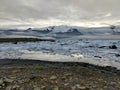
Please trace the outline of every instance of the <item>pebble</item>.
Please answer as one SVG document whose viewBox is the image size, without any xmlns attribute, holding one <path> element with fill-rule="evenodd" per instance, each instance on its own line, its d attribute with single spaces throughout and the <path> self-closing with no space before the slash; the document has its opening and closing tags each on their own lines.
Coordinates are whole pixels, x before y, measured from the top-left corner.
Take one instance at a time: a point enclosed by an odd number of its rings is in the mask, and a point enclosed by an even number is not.
<svg viewBox="0 0 120 90">
<path fill-rule="evenodd" d="M 3 80 L 8 83 L 12 83 L 14 80 L 6 78 Z"/>
<path fill-rule="evenodd" d="M 89 90 L 87 87 L 81 86 L 78 88 L 81 90 Z"/>
<path fill-rule="evenodd" d="M 0 84 L 1 86 L 4 82 L 2 78 L 0 80 Z"/>
<path fill-rule="evenodd" d="M 57 79 L 57 77 L 55 76 L 51 76 L 50 79 L 53 80 Z"/>
<path fill-rule="evenodd" d="M 41 86 L 41 89 L 45 89 L 47 87 L 45 86 Z"/>
<path fill-rule="evenodd" d="M 12 89 L 15 90 L 21 87 L 18 85 L 13 85 Z"/>
<path fill-rule="evenodd" d="M 41 90 L 40 87 L 34 87 L 34 90 Z"/>
<path fill-rule="evenodd" d="M 73 90 L 76 90 L 76 87 L 74 86 L 70 88 Z"/>
<path fill-rule="evenodd" d="M 20 86 L 18 85 L 11 85 L 7 86 L 5 90 L 19 90 Z"/>
<path fill-rule="evenodd" d="M 87 87 L 79 85 L 80 84 L 76 84 L 76 88 L 80 90 L 89 90 Z"/>
<path fill-rule="evenodd" d="M 7 86 L 5 90 L 12 90 L 12 85 L 8 86 Z"/>
<path fill-rule="evenodd" d="M 68 86 L 69 84 L 70 83 L 65 83 L 64 86 Z"/>
<path fill-rule="evenodd" d="M 55 86 L 53 90 L 59 90 L 59 87 L 57 85 L 56 88 Z"/>
</svg>

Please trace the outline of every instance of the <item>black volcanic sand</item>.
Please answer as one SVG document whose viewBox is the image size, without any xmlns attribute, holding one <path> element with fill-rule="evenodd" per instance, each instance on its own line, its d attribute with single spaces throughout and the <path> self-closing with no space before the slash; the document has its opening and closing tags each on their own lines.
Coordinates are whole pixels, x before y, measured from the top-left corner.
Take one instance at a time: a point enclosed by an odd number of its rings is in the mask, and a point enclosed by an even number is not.
<svg viewBox="0 0 120 90">
<path fill-rule="evenodd" d="M 89 64 L 85 63 L 80 63 L 74 62 L 76 63 L 71 62 L 67 63 L 68 62 L 61 63 L 63 62 L 49 62 L 45 61 L 29 60 L 19 60 L 3 59 L 5 60 L 0 60 L 0 90 L 120 90 L 120 70 L 118 70 L 115 68 L 107 66 L 108 67 L 102 67 Z"/>
</svg>

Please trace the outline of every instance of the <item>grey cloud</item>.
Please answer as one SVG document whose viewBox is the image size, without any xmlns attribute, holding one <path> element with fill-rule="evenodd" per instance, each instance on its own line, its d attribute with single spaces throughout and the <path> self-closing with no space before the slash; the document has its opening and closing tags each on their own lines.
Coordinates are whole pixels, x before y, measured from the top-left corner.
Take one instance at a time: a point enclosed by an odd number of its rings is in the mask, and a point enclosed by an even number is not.
<svg viewBox="0 0 120 90">
<path fill-rule="evenodd" d="M 18 20 L 19 22 L 26 21 L 24 22 L 31 20 L 41 20 L 58 19 L 64 21 L 97 21 L 101 20 L 120 19 L 120 11 L 119 13 L 120 5 L 120 0 L 0 0 L 0 23 L 1 23 L 8 20 L 9 21 L 16 21 Z M 110 15 L 106 15 L 109 14 L 110 12 Z"/>
</svg>

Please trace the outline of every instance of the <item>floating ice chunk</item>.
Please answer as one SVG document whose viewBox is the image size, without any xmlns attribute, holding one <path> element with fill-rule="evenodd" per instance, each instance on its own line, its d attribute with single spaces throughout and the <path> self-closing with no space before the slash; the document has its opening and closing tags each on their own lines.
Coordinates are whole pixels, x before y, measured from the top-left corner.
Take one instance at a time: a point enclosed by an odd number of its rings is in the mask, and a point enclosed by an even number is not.
<svg viewBox="0 0 120 90">
<path fill-rule="evenodd" d="M 80 59 L 84 57 L 82 54 L 71 54 L 71 56 L 76 58 Z"/>
</svg>

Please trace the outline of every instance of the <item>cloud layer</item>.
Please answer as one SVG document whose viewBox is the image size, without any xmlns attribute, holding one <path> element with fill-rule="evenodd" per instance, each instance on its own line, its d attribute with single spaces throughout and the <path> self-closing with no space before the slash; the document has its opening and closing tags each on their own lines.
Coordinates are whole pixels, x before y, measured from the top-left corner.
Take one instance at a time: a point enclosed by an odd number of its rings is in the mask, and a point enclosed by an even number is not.
<svg viewBox="0 0 120 90">
<path fill-rule="evenodd" d="M 74 25 L 93 25 L 93 26 L 98 24 L 111 24 L 118 23 L 120 20 L 120 11 L 119 13 L 120 5 L 120 0 L 0 0 L 0 27 L 4 27 L 17 26 L 31 26 L 36 27 L 34 26 L 40 27 L 38 26 L 43 26 L 48 25 L 46 26 L 53 25 L 65 24 Z"/>
</svg>

